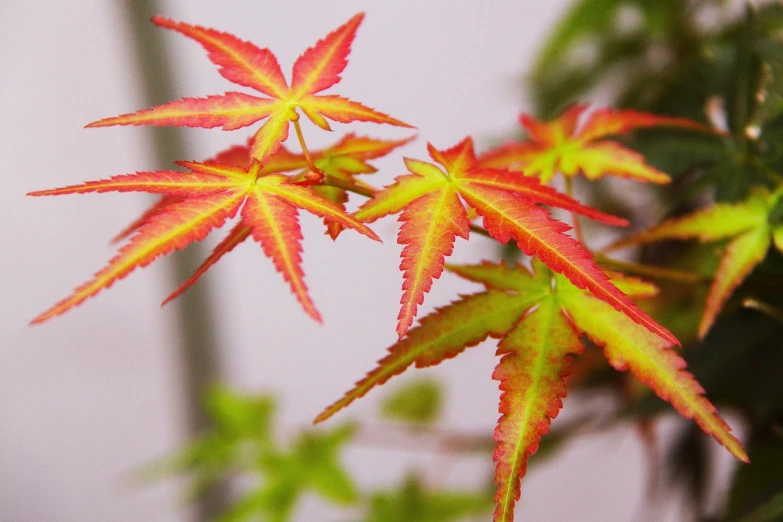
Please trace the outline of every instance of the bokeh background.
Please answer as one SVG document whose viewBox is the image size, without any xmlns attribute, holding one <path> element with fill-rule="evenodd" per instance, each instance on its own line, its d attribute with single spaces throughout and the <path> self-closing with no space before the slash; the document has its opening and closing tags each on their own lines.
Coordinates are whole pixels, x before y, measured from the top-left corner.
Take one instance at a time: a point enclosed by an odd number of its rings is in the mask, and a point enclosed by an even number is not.
<svg viewBox="0 0 783 522">
<path fill-rule="evenodd" d="M 0 3 L 0 46 L 3 188 L 0 194 L 0 289 L 0 520 L 19 522 L 58 521 L 187 521 L 195 514 L 184 505 L 180 481 L 140 482 L 135 472 L 143 465 L 175 451 L 191 436 L 190 395 L 177 306 L 156 306 L 177 283 L 168 260 L 160 260 L 72 311 L 41 326 L 27 327 L 29 320 L 85 280 L 113 255 L 108 240 L 141 212 L 151 200 L 139 195 L 92 195 L 42 199 L 24 197 L 28 191 L 158 167 L 148 128 L 82 129 L 86 122 L 147 107 L 142 67 L 134 43 L 131 2 L 82 1 Z M 273 49 L 286 73 L 300 52 L 360 10 L 368 12 L 341 83 L 333 90 L 416 125 L 420 138 L 402 151 L 405 156 L 426 157 L 426 141 L 447 148 L 469 134 L 484 148 L 512 132 L 519 112 L 528 106 L 521 80 L 545 37 L 570 2 L 566 0 L 532 1 L 256 1 L 226 2 L 160 1 L 157 12 L 179 20 L 215 27 Z M 325 317 L 323 326 L 308 320 L 258 245 L 248 242 L 226 257 L 198 284 L 210 294 L 209 325 L 217 340 L 218 373 L 223 381 L 243 390 L 275 393 L 280 403 L 280 423 L 286 431 L 309 425 L 314 416 L 368 370 L 396 338 L 394 330 L 401 284 L 395 219 L 385 219 L 373 227 L 386 241 L 382 246 L 346 232 L 335 244 L 323 235 L 320 220 L 304 216 L 304 268 L 313 297 Z M 643 449 L 631 426 L 583 438 L 525 477 L 519 515 L 523 520 L 637 520 L 645 489 Z M 497 383 L 491 380 L 495 347 L 485 343 L 427 373 L 442 380 L 448 393 L 443 426 L 475 434 L 490 433 L 497 419 Z M 436 454 L 396 448 L 356 446 L 347 451 L 345 460 L 365 488 L 395 483 L 410 469 L 428 470 L 439 465 Z M 176 96 L 198 96 L 232 90 L 197 44 L 175 33 L 164 33 Z M 251 131 L 183 130 L 188 158 L 199 160 L 242 140 Z M 492 467 L 484 454 L 452 462 L 443 483 L 453 486 L 477 486 Z M 335 126 L 336 135 L 325 135 L 304 121 L 308 145 L 318 149 L 349 130 L 380 138 L 406 138 L 405 130 L 371 125 Z M 428 296 L 420 315 L 474 287 L 445 274 Z M 454 262 L 498 257 L 490 241 L 477 237 L 456 244 Z M 301 508 L 298 520 L 345 520 L 345 515 L 309 498 Z M 380 161 L 374 184 L 383 185 L 404 171 L 399 153 Z M 342 417 L 373 421 L 378 393 L 352 406 Z M 588 406 L 569 399 L 561 418 L 567 419 Z M 680 520 L 676 505 L 659 509 L 659 520 Z M 156 56 L 147 56 L 146 67 L 156 67 Z"/>
</svg>

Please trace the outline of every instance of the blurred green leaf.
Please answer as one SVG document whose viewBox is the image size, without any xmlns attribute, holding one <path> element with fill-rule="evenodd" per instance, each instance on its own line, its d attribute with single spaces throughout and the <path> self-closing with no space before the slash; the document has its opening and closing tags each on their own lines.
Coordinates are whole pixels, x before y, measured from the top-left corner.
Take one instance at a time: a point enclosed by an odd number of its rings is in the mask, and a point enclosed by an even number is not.
<svg viewBox="0 0 783 522">
<path fill-rule="evenodd" d="M 774 522 L 783 520 L 783 491 L 777 494 L 777 495 L 747 516 L 742 519 L 741 522 Z"/>
<path fill-rule="evenodd" d="M 254 396 L 241 394 L 221 386 L 216 386 L 208 392 L 206 399 L 206 410 L 216 426 L 216 430 L 227 436 L 241 438 L 257 438 L 266 439 L 270 437 L 271 421 L 274 410 L 274 400 L 269 396 Z"/>
<path fill-rule="evenodd" d="M 441 412 L 443 403 L 443 391 L 440 383 L 431 379 L 416 379 L 408 382 L 387 395 L 381 406 L 381 412 L 386 418 L 418 425 L 431 424 L 437 420 Z"/>
<path fill-rule="evenodd" d="M 390 492 L 383 492 L 375 494 L 371 500 L 369 512 L 362 522 L 454 522 L 477 516 L 486 516 L 493 506 L 493 488 L 488 488 L 483 493 L 450 491 L 430 491 L 424 487 L 419 479 L 414 476 L 409 476 L 399 490 Z"/>
<path fill-rule="evenodd" d="M 250 395 L 236 392 L 224 387 L 215 387 L 206 398 L 206 409 L 216 427 L 196 439 L 175 455 L 149 468 L 157 475 L 185 474 L 189 476 L 191 496 L 197 496 L 218 479 L 237 472 L 251 479 L 249 490 L 218 519 L 224 522 L 238 522 L 258 519 L 276 522 L 290 521 L 301 495 L 311 491 L 334 503 L 344 505 L 356 502 L 360 496 L 350 476 L 339 460 L 340 452 L 353 436 L 356 428 L 352 425 L 339 426 L 329 431 L 317 430 L 303 431 L 286 449 L 272 438 L 273 426 L 274 400 L 268 395 Z"/>
<path fill-rule="evenodd" d="M 296 463 L 301 469 L 301 480 L 326 499 L 339 504 L 349 504 L 355 502 L 358 497 L 357 490 L 352 480 L 339 461 L 339 453 L 355 434 L 356 429 L 354 425 L 346 424 L 328 432 L 311 433 L 307 432 L 302 434 L 292 449 L 291 455 L 295 458 Z"/>
</svg>

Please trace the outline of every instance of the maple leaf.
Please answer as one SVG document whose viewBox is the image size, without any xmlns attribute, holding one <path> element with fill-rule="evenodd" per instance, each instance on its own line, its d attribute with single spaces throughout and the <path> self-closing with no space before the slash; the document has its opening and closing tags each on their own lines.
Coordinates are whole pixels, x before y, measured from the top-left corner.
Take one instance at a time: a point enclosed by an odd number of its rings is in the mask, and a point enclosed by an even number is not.
<svg viewBox="0 0 783 522">
<path fill-rule="evenodd" d="M 664 126 L 714 132 L 711 128 L 684 118 L 663 117 L 630 110 L 596 109 L 586 116 L 583 124 L 579 125 L 579 121 L 587 109 L 587 105 L 572 105 L 564 111 L 558 119 L 550 122 L 542 122 L 525 113 L 520 116 L 520 122 L 528 134 L 528 140 L 509 143 L 486 153 L 479 158 L 480 165 L 490 167 L 522 169 L 527 175 L 540 178 L 546 184 L 559 172 L 566 176 L 572 177 L 580 173 L 593 181 L 607 175 L 613 175 L 645 182 L 662 183 L 671 182 L 669 176 L 646 163 L 644 156 L 606 138 L 640 128 Z"/>
<path fill-rule="evenodd" d="M 772 242 L 783 254 L 783 225 L 772 214 L 783 193 L 783 188 L 771 194 L 766 188 L 756 187 L 746 200 L 734 204 L 720 203 L 686 216 L 668 220 L 655 227 L 614 243 L 607 250 L 617 249 L 667 239 L 697 239 L 703 242 L 730 239 L 716 272 L 707 297 L 705 309 L 698 328 L 699 337 L 704 339 L 724 305 L 733 292 L 752 271 L 766 256 Z"/>
<path fill-rule="evenodd" d="M 378 170 L 367 161 L 382 157 L 411 142 L 415 137 L 399 140 L 382 140 L 348 133 L 337 142 L 325 148 L 310 152 L 312 164 L 323 172 L 324 178 L 321 184 L 311 185 L 311 189 L 322 197 L 334 203 L 344 210 L 349 197 L 348 190 L 366 193 L 372 193 L 376 190 L 355 177 L 357 175 L 374 173 Z M 324 221 L 327 228 L 327 234 L 334 240 L 343 229 L 342 225 L 325 217 Z M 305 176 L 309 171 L 307 160 L 303 154 L 291 154 L 291 162 L 298 162 L 297 168 L 302 169 Z M 282 146 L 281 151 L 287 150 Z"/>
<path fill-rule="evenodd" d="M 491 337 L 499 340 L 497 354 L 500 360 L 493 374 L 501 390 L 499 410 L 501 416 L 495 429 L 496 493 L 495 521 L 512 521 L 514 505 L 520 496 L 520 482 L 525 473 L 528 458 L 537 451 L 541 437 L 549 431 L 551 421 L 559 413 L 566 390 L 565 379 L 572 370 L 572 357 L 583 352 L 582 333 L 603 348 L 609 363 L 618 370 L 628 370 L 686 418 L 692 419 L 740 460 L 748 461 L 747 454 L 714 407 L 703 395 L 703 390 L 690 373 L 685 371 L 685 363 L 668 342 L 586 291 L 575 286 L 560 274 L 554 274 L 539 261 L 534 261 L 534 270 L 485 262 L 479 265 L 449 266 L 449 270 L 464 278 L 485 285 L 485 291 L 465 296 L 421 319 L 418 327 L 411 329 L 407 336 L 388 349 L 388 354 L 342 398 L 324 410 L 314 421 L 323 421 L 379 385 L 413 365 L 418 368 L 434 366 Z M 627 287 L 644 290 L 637 281 L 631 280 Z M 618 285 L 624 286 L 624 277 L 615 275 Z"/>
<path fill-rule="evenodd" d="M 35 196 L 114 191 L 119 192 L 145 192 L 163 195 L 169 199 L 148 214 L 128 242 L 111 261 L 88 282 L 77 288 L 74 293 L 35 318 L 31 323 L 40 323 L 72 308 L 125 276 L 135 268 L 145 266 L 161 255 L 165 255 L 202 239 L 212 230 L 239 213 L 242 219 L 192 277 L 170 299 L 193 283 L 209 266 L 246 237 L 251 236 L 260 243 L 265 254 L 271 258 L 308 314 L 320 322 L 320 315 L 308 294 L 301 266 L 301 232 L 298 221 L 298 208 L 322 217 L 327 217 L 378 241 L 376 234 L 335 205 L 307 189 L 291 182 L 286 175 L 264 173 L 259 163 L 254 161 L 247 167 L 185 161 L 177 163 L 191 172 L 165 171 L 141 172 L 49 190 L 30 192 Z"/>
<path fill-rule="evenodd" d="M 204 161 L 205 164 L 212 164 L 245 168 L 251 163 L 250 149 L 254 138 L 250 137 L 245 145 L 235 145 L 219 152 L 214 156 Z M 303 165 L 303 156 L 292 153 L 282 146 L 260 169 L 260 175 L 288 172 L 301 169 Z M 152 217 L 161 212 L 165 211 L 169 205 L 182 200 L 183 196 L 171 195 L 165 195 L 146 210 L 135 220 L 112 239 L 113 243 L 118 242 L 128 237 Z"/>
<path fill-rule="evenodd" d="M 319 196 L 331 202 L 344 211 L 348 196 L 346 189 L 325 184 L 336 183 L 353 190 L 363 188 L 367 191 L 375 190 L 354 178 L 355 174 L 371 173 L 377 170 L 366 161 L 380 157 L 411 141 L 414 137 L 403 140 L 390 141 L 358 136 L 350 132 L 334 144 L 322 150 L 316 150 L 311 153 L 313 162 L 325 173 L 324 183 L 308 187 Z M 233 228 L 189 278 L 166 298 L 162 304 L 166 304 L 184 292 L 224 256 L 249 237 L 251 229 L 241 222 Z M 293 153 L 283 146 L 260 168 L 259 175 L 274 174 L 295 171 L 310 172 L 304 154 Z M 252 142 L 251 137 L 245 145 L 236 145 L 218 153 L 203 163 L 228 166 L 245 167 L 251 161 L 250 150 Z M 155 215 L 165 211 L 168 206 L 182 200 L 182 196 L 165 195 L 116 236 L 111 242 L 116 242 L 129 236 Z M 344 227 L 340 222 L 324 217 L 328 233 L 334 240 Z"/>
<path fill-rule="evenodd" d="M 362 221 L 371 222 L 386 215 L 402 212 L 398 242 L 403 245 L 401 268 L 403 272 L 403 293 L 397 328 L 400 337 L 404 336 L 433 281 L 441 275 L 445 260 L 452 252 L 456 237 L 468 238 L 470 225 L 466 204 L 482 217 L 486 231 L 503 245 L 513 238 L 525 254 L 537 256 L 556 271 L 564 274 L 578 286 L 587 289 L 653 331 L 676 344 L 674 336 L 639 309 L 621 292 L 610 283 L 607 277 L 578 242 L 566 234 L 568 226 L 551 218 L 537 203 L 563 208 L 609 224 L 626 225 L 626 221 L 585 206 L 521 173 L 480 166 L 477 162 L 471 138 L 467 138 L 452 148 L 441 151 L 428 144 L 430 155 L 442 168 L 431 163 L 405 158 L 410 173 L 396 178 L 396 182 L 377 194 L 357 210 L 355 216 Z"/>
<path fill-rule="evenodd" d="M 196 41 L 203 46 L 212 62 L 219 67 L 219 73 L 226 79 L 234 83 L 257 90 L 269 98 L 253 96 L 239 92 L 232 92 L 204 98 L 186 98 L 136 112 L 104 119 L 88 124 L 87 128 L 120 125 L 172 125 L 210 128 L 221 127 L 225 130 L 232 130 L 247 126 L 264 119 L 265 123 L 255 133 L 251 151 L 253 157 L 263 163 L 279 149 L 281 143 L 288 138 L 289 122 L 298 122 L 300 109 L 317 127 L 331 131 L 327 119 L 343 123 L 355 121 L 382 123 L 405 127 L 410 125 L 356 102 L 339 96 L 317 94 L 340 81 L 356 32 L 364 17 L 364 13 L 359 13 L 304 52 L 294 63 L 291 86 L 286 82 L 276 58 L 269 49 L 257 47 L 230 34 L 157 16 L 151 21 L 158 26 L 174 30 Z"/>
</svg>

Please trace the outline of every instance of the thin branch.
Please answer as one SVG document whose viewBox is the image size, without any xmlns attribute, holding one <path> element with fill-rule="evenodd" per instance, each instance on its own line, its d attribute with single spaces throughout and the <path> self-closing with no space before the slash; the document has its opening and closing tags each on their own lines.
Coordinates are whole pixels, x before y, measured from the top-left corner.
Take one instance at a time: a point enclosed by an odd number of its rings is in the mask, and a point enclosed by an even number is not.
<svg viewBox="0 0 783 522">
<path fill-rule="evenodd" d="M 318 183 L 323 181 L 324 177 L 324 172 L 315 165 L 306 145 L 299 121 L 298 113 L 295 119 L 292 120 L 293 122 L 297 137 L 306 162 L 311 172 L 305 175 L 308 180 Z"/>
<path fill-rule="evenodd" d="M 575 235 L 577 240 L 581 245 L 585 245 L 584 238 L 582 232 L 581 226 L 579 220 L 579 216 L 574 212 L 572 212 L 572 221 Z M 568 196 L 573 198 L 573 191 L 572 178 L 568 176 L 563 175 L 565 183 L 565 189 Z"/>
<path fill-rule="evenodd" d="M 757 310 L 782 323 L 783 323 L 783 310 L 782 310 L 767 303 L 753 298 L 745 298 L 742 303 L 742 307 Z"/>
<path fill-rule="evenodd" d="M 617 260 L 609 258 L 602 254 L 597 253 L 594 258 L 601 264 L 625 272 L 646 276 L 655 279 L 660 279 L 693 284 L 698 284 L 708 282 L 711 278 L 697 274 L 666 268 Z"/>
</svg>

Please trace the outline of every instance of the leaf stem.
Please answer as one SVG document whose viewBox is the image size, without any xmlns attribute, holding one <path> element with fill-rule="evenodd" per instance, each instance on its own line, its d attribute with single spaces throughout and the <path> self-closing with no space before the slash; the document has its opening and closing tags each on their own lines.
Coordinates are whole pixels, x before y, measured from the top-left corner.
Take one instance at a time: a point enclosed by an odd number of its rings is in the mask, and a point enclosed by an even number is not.
<svg viewBox="0 0 783 522">
<path fill-rule="evenodd" d="M 645 276 L 656 279 L 661 279 L 693 284 L 697 284 L 707 282 L 711 278 L 695 274 L 667 268 L 622 261 L 610 258 L 600 253 L 596 253 L 595 258 L 600 264 L 626 272 Z"/>
<path fill-rule="evenodd" d="M 324 172 L 315 165 L 310 154 L 305 142 L 299 121 L 299 115 L 296 113 L 296 118 L 292 119 L 297 137 L 306 162 L 311 172 L 305 175 L 308 180 L 318 183 L 322 182 L 324 178 Z"/>
<path fill-rule="evenodd" d="M 335 178 L 330 176 L 326 176 L 323 181 L 323 185 L 331 186 L 364 196 L 371 199 L 379 190 L 368 185 L 362 186 L 352 184 L 341 179 Z"/>
<path fill-rule="evenodd" d="M 572 221 L 575 235 L 577 240 L 580 244 L 585 245 L 584 239 L 578 215 L 574 212 L 572 212 Z M 573 198 L 573 193 L 572 178 L 568 176 L 563 175 L 565 183 L 565 189 L 568 196 Z"/>
<path fill-rule="evenodd" d="M 753 298 L 745 298 L 742 303 L 742 307 L 757 310 L 782 323 L 783 323 L 783 310 L 782 310 L 767 303 Z"/>
</svg>

